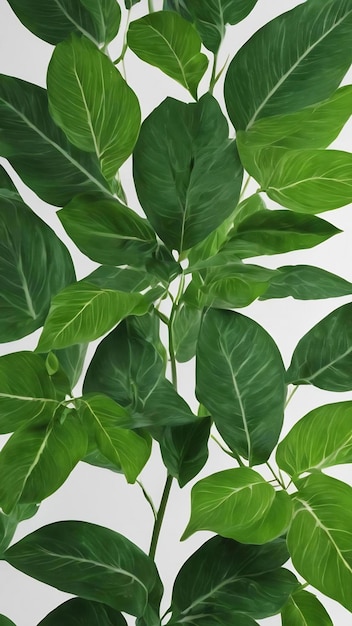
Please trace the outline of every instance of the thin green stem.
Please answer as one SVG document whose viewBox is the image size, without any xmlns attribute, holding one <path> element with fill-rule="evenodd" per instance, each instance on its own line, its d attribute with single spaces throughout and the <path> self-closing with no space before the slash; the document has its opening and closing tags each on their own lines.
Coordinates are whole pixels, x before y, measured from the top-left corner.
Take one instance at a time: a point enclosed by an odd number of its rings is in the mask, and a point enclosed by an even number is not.
<svg viewBox="0 0 352 626">
<path fill-rule="evenodd" d="M 220 447 L 222 451 L 232 458 L 236 460 L 241 467 L 244 467 L 245 465 L 239 456 L 236 452 L 233 452 L 225 448 L 218 440 L 214 435 L 211 435 L 211 439 L 213 439 L 216 444 Z"/>
<path fill-rule="evenodd" d="M 173 478 L 172 476 L 168 475 L 164 488 L 160 504 L 155 521 L 152 536 L 149 553 L 149 555 L 153 560 L 155 557 L 155 555 L 162 524 L 172 484 Z"/>
<path fill-rule="evenodd" d="M 146 490 L 142 482 L 137 479 L 136 482 L 138 484 L 142 491 L 143 495 L 150 506 L 152 510 L 155 521 L 157 517 L 157 512 L 155 508 L 154 504 L 151 497 Z"/>
<path fill-rule="evenodd" d="M 289 393 L 286 400 L 285 407 L 286 408 L 296 392 L 298 390 L 299 386 L 297 385 L 298 386 L 294 386 L 293 390 Z"/>
<path fill-rule="evenodd" d="M 266 464 L 269 469 L 277 482 L 282 488 L 286 490 L 286 487 L 282 479 L 276 473 L 269 462 L 266 462 Z"/>
<path fill-rule="evenodd" d="M 213 94 L 213 92 L 217 79 L 217 65 L 218 55 L 219 54 L 215 53 L 213 59 L 212 73 L 211 75 L 209 87 L 209 93 Z"/>
<path fill-rule="evenodd" d="M 174 318 L 178 309 L 180 299 L 183 293 L 185 282 L 185 277 L 182 273 L 180 280 L 178 289 L 177 294 L 173 301 L 172 309 L 168 323 L 169 347 L 169 352 L 171 368 L 171 373 L 172 383 L 177 391 L 178 380 L 177 379 L 177 366 L 175 352 L 173 333 L 173 324 Z"/>
<path fill-rule="evenodd" d="M 153 13 L 154 11 L 154 9 L 153 0 L 148 0 L 148 9 L 149 13 Z"/>
<path fill-rule="evenodd" d="M 113 61 L 113 64 L 116 65 L 119 63 L 124 61 L 124 58 L 128 48 L 127 38 L 127 34 L 129 26 L 131 14 L 131 9 L 128 9 L 127 16 L 127 18 L 125 28 L 123 39 L 123 44 L 121 52 L 119 56 L 116 60 Z M 123 63 L 124 73 L 125 71 L 124 65 Z"/>
<path fill-rule="evenodd" d="M 168 326 L 169 324 L 169 318 L 159 310 L 160 309 L 155 308 L 155 312 L 156 314 L 163 323 Z"/>
<path fill-rule="evenodd" d="M 249 174 L 246 179 L 242 189 L 239 201 L 243 200 L 245 193 L 251 180 L 251 176 Z"/>
</svg>

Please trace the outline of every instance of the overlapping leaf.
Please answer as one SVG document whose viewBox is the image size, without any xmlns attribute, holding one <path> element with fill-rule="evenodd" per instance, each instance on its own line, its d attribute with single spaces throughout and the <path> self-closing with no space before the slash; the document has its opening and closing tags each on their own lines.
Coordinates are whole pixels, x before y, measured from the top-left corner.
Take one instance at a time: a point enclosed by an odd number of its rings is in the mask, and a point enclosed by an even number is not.
<svg viewBox="0 0 352 626">
<path fill-rule="evenodd" d="M 177 310 L 173 322 L 172 330 L 173 334 L 174 348 L 176 359 L 180 362 L 184 362 L 188 361 L 194 357 L 196 353 L 196 349 L 202 318 L 202 310 L 191 306 L 184 302 Z"/>
<path fill-rule="evenodd" d="M 318 267 L 305 265 L 279 267 L 270 279 L 270 283 L 268 289 L 260 297 L 261 301 L 272 298 L 284 298 L 290 296 L 297 299 L 306 300 L 310 300 L 344 296 L 352 293 L 352 283 L 340 277 Z"/>
<path fill-rule="evenodd" d="M 20 504 L 15 506 L 10 515 L 0 512 L 0 554 L 2 554 L 11 542 L 19 523 L 34 516 L 38 510 L 38 506 L 34 504 Z"/>
<path fill-rule="evenodd" d="M 209 268 L 199 289 L 199 294 L 197 298 L 198 306 L 209 306 L 227 309 L 245 307 L 266 292 L 272 277 L 275 271 L 255 265 L 242 263 L 240 259 L 236 259 L 231 250 L 227 250 L 227 246 L 214 258 L 214 262 L 217 266 Z M 213 259 L 209 259 L 209 264 L 213 263 Z"/>
<path fill-rule="evenodd" d="M 316 597 L 316 596 L 307 591 L 297 590 L 290 598 L 288 602 L 283 608 L 281 612 L 282 620 L 282 626 L 333 626 L 332 621 L 324 607 Z"/>
<path fill-rule="evenodd" d="M 104 604 L 79 598 L 74 598 L 60 605 L 48 614 L 37 626 L 60 626 L 64 623 L 68 626 L 127 626 L 127 623 L 121 613 Z"/>
<path fill-rule="evenodd" d="M 161 454 L 169 473 L 177 479 L 181 488 L 196 476 L 204 466 L 208 458 L 208 441 L 210 433 L 211 421 L 209 417 L 205 417 L 197 420 L 192 424 L 187 424 L 183 426 L 170 427 L 166 427 L 163 431 L 160 441 Z"/>
</svg>

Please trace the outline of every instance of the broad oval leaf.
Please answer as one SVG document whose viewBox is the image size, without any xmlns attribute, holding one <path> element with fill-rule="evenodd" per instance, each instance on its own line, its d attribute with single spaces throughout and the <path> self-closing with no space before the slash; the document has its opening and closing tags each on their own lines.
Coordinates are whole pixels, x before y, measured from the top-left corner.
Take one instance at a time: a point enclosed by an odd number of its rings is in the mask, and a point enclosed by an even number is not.
<svg viewBox="0 0 352 626">
<path fill-rule="evenodd" d="M 283 298 L 291 296 L 296 299 L 307 300 L 338 297 L 352 294 L 352 283 L 340 277 L 318 267 L 306 265 L 296 265 L 279 267 L 270 279 L 269 287 L 260 297 L 261 301 L 272 298 Z"/>
<path fill-rule="evenodd" d="M 170 249 L 187 250 L 204 239 L 230 216 L 238 201 L 241 187 L 243 172 L 234 141 L 228 140 L 228 124 L 216 100 L 207 93 L 197 103 L 187 104 L 168 98 L 157 107 L 143 123 L 134 154 L 134 178 L 139 199 L 148 218 L 160 237 Z"/>
<path fill-rule="evenodd" d="M 209 310 L 204 315 L 197 347 L 197 382 L 196 391 L 199 401 L 206 406 L 226 443 L 239 454 L 249 459 L 251 464 L 258 464 L 267 460 L 278 439 L 282 423 L 285 397 L 284 368 L 281 356 L 275 343 L 262 327 L 252 320 L 238 313 L 229 311 Z"/>
<path fill-rule="evenodd" d="M 120 167 L 131 154 L 139 133 L 141 113 L 137 97 L 105 54 L 97 49 L 95 45 L 87 39 L 72 35 L 69 39 L 59 44 L 56 48 L 49 65 L 47 79 L 50 112 L 55 122 L 65 133 L 71 143 L 82 150 L 95 153 L 100 163 L 102 173 L 108 181 L 112 181 Z"/>
<path fill-rule="evenodd" d="M 208 66 L 208 58 L 200 52 L 201 40 L 194 27 L 176 13 L 167 11 L 158 11 L 145 16 L 131 23 L 128 30 L 127 39 L 128 44 L 135 54 L 144 61 L 159 68 L 166 74 L 183 85 L 196 100 L 198 85 Z"/>
<path fill-rule="evenodd" d="M 44 0 L 30 0 L 25 3 L 21 0 L 9 0 L 10 6 L 24 25 L 32 32 L 43 40 L 55 45 L 64 39 L 72 32 L 78 32 L 88 37 L 97 44 L 107 43 L 115 37 L 119 29 L 121 13 L 118 3 L 113 0 L 79 0 L 73 3 L 69 0 L 52 0 L 48 3 Z"/>
<path fill-rule="evenodd" d="M 36 351 L 43 352 L 57 348 L 58 349 L 98 338 L 109 330 L 125 317 L 132 313 L 137 314 L 144 314 L 150 306 L 144 296 L 138 293 L 129 293 L 100 288 L 85 281 L 81 281 L 66 288 L 53 298 L 51 307 Z"/>
<path fill-rule="evenodd" d="M 7 158 L 22 180 L 43 200 L 55 206 L 63 206 L 79 193 L 99 190 L 109 194 L 109 186 L 101 174 L 98 161 L 94 155 L 82 152 L 70 144 L 64 134 L 54 123 L 49 113 L 46 90 L 14 77 L 0 75 L 0 155 Z"/>
<path fill-rule="evenodd" d="M 293 511 L 292 503 L 288 494 L 284 491 L 276 491 L 274 500 L 272 502 L 270 508 L 266 511 L 262 517 L 252 524 L 245 527 L 241 541 L 244 543 L 251 543 L 259 545 L 264 544 L 277 538 L 283 535 L 288 528 L 292 519 Z"/>
<path fill-rule="evenodd" d="M 312 410 L 297 422 L 278 447 L 276 457 L 279 467 L 292 476 L 296 476 L 305 472 L 318 470 L 340 464 L 352 463 L 352 402 L 341 402 L 322 406 Z"/>
<path fill-rule="evenodd" d="M 352 610 L 351 588 L 352 580 L 352 488 L 343 482 L 322 474 L 313 474 L 298 482 L 299 491 L 294 496 L 295 512 L 293 520 L 287 536 L 287 543 L 294 567 L 304 578 L 308 582 L 321 592 L 339 602 L 350 611 Z"/>
<path fill-rule="evenodd" d="M 127 626 L 127 622 L 121 613 L 104 604 L 79 598 L 73 598 L 60 605 L 48 614 L 37 626 L 62 626 L 63 623 L 66 626 Z"/>
<path fill-rule="evenodd" d="M 149 595 L 153 590 L 160 602 L 162 590 L 160 579 L 153 561 L 135 545 L 122 535 L 107 528 L 86 522 L 74 521 L 62 521 L 45 526 L 27 536 L 7 550 L 4 557 L 12 566 L 34 578 L 69 593 L 76 594 L 85 599 L 101 602 L 119 611 L 123 611 L 138 616 L 142 616 L 147 606 Z"/>
<path fill-rule="evenodd" d="M 312 593 L 298 589 L 290 598 L 287 603 L 283 608 L 281 612 L 282 620 L 282 626 L 333 626 L 332 620 L 319 600 Z"/>
<path fill-rule="evenodd" d="M 141 267 L 156 248 L 157 244 L 154 232 L 147 221 L 117 200 L 98 194 L 87 194 L 77 196 L 63 209 L 57 213 L 66 231 L 82 252 L 95 261 L 99 263 L 110 265 L 129 265 L 135 267 Z"/>
<path fill-rule="evenodd" d="M 352 314 L 352 304 L 348 303 L 335 310 L 313 327 L 298 343 L 294 351 L 287 375 L 287 382 L 294 384 L 310 384 L 329 391 L 348 391 L 352 389 L 351 369 L 352 365 L 352 328 L 351 324 Z"/>
<path fill-rule="evenodd" d="M 230 118 L 236 129 L 248 129 L 260 118 L 294 112 L 304 107 L 328 99 L 337 88 L 352 62 L 350 39 L 352 20 L 352 8 L 349 0 L 328 0 L 322 4 L 320 0 L 310 0 L 279 16 L 265 25 L 250 38 L 235 56 L 230 65 L 225 80 L 225 101 Z"/>
</svg>

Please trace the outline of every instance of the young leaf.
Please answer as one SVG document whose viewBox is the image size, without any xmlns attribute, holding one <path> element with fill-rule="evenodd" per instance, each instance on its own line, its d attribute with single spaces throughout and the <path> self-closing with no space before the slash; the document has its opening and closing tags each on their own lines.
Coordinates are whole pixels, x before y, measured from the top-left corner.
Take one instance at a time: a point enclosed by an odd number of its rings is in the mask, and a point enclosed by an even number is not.
<svg viewBox="0 0 352 626">
<path fill-rule="evenodd" d="M 294 384 L 312 384 L 319 388 L 331 391 L 348 391 L 352 389 L 351 369 L 352 363 L 352 329 L 351 324 L 352 304 L 348 303 L 335 310 L 313 327 L 299 342 L 295 348 L 287 374 L 287 382 Z"/>
<path fill-rule="evenodd" d="M 260 297 L 261 301 L 272 298 L 284 298 L 290 296 L 297 299 L 308 300 L 336 297 L 352 294 L 352 283 L 338 276 L 317 267 L 305 265 L 279 267 L 270 279 L 269 287 Z"/>
<path fill-rule="evenodd" d="M 14 77 L 0 75 L 0 155 L 7 158 L 22 180 L 43 200 L 55 206 L 63 206 L 79 193 L 99 190 L 106 193 L 110 191 L 108 184 L 101 175 L 98 162 L 94 155 L 82 152 L 70 144 L 64 134 L 54 123 L 49 113 L 46 90 Z"/>
<path fill-rule="evenodd" d="M 76 414 L 72 412 L 62 420 L 54 418 L 48 426 L 28 425 L 16 431 L 7 442 L 0 452 L 0 471 L 2 478 L 0 486 L 0 505 L 5 513 L 10 513 L 18 502 L 25 503 L 38 503 L 56 491 L 65 481 L 78 462 L 84 457 L 87 447 L 87 434 Z"/>
<path fill-rule="evenodd" d="M 239 454 L 249 459 L 250 464 L 258 464 L 266 461 L 278 439 L 283 419 L 283 409 L 285 398 L 284 370 L 281 356 L 275 343 L 262 327 L 252 320 L 234 312 L 215 310 L 208 310 L 204 316 L 197 347 L 197 384 L 196 391 L 199 401 L 207 407 L 220 433 L 228 445 Z"/>
<path fill-rule="evenodd" d="M 297 586 L 297 582 L 292 573 L 279 567 L 288 559 L 285 541 L 281 538 L 262 546 L 241 544 L 229 539 L 216 536 L 205 543 L 187 560 L 178 574 L 173 588 L 172 605 L 173 615 L 172 624 L 185 623 L 186 620 L 198 626 L 209 626 L 216 623 L 222 625 L 236 623 L 238 614 L 244 614 L 258 619 L 273 615 L 279 611 Z M 214 622 L 214 615 L 223 616 L 223 621 Z M 208 622 L 198 621 L 198 616 L 208 618 Z"/>
<path fill-rule="evenodd" d="M 12 566 L 32 577 L 69 593 L 78 595 L 84 599 L 101 602 L 118 611 L 122 611 L 141 617 L 146 609 L 149 594 L 153 590 L 161 599 L 162 587 L 155 565 L 152 560 L 135 545 L 120 534 L 109 529 L 86 522 L 74 521 L 62 521 L 45 526 L 25 537 L 6 551 L 5 558 Z"/>
<path fill-rule="evenodd" d="M 67 285 L 75 281 L 75 273 L 70 254 L 68 250 L 54 232 L 34 213 L 24 203 L 20 198 L 6 198 L 0 189 L 0 305 L 1 309 L 0 326 L 0 341 L 5 342 L 19 339 L 33 332 L 43 325 L 50 306 L 51 298 Z"/>
<path fill-rule="evenodd" d="M 66 288 L 53 298 L 51 307 L 36 351 L 43 352 L 57 348 L 64 348 L 71 345 L 96 339 L 108 331 L 122 319 L 132 313 L 137 315 L 145 313 L 149 307 L 148 301 L 140 293 L 129 293 L 100 288 L 85 281 L 81 281 Z"/>
<path fill-rule="evenodd" d="M 55 45 L 67 38 L 71 32 L 77 32 L 88 37 L 97 44 L 109 43 L 116 35 L 120 26 L 121 12 L 118 3 L 113 0 L 83 0 L 73 3 L 68 0 L 53 0 L 49 2 L 42 0 L 30 0 L 24 3 L 20 0 L 9 0 L 10 6 L 24 25 L 32 32 L 43 40 Z"/>
<path fill-rule="evenodd" d="M 100 194 L 84 194 L 76 197 L 63 209 L 58 212 L 59 218 L 68 234 L 83 253 L 93 260 L 106 265 L 129 265 L 135 267 L 141 267 L 157 246 L 155 234 L 148 222 L 116 199 L 112 199 Z"/>
<path fill-rule="evenodd" d="M 137 97 L 105 54 L 98 50 L 93 43 L 86 38 L 71 35 L 69 39 L 59 44 L 56 48 L 49 65 L 47 79 L 50 112 L 55 122 L 65 133 L 71 143 L 82 150 L 95 153 L 100 163 L 102 173 L 108 181 L 112 180 L 120 167 L 132 153 L 140 128 L 140 109 Z"/>
<path fill-rule="evenodd" d="M 352 531 L 352 488 L 345 483 L 319 473 L 300 480 L 298 493 L 294 495 L 295 513 L 287 538 L 287 543 L 294 567 L 304 578 L 308 582 L 321 592 L 339 602 L 350 611 L 352 611 L 352 603 L 350 590 L 352 582 L 352 551 L 351 547 Z"/>
<path fill-rule="evenodd" d="M 241 187 L 243 171 L 234 141 L 228 140 L 228 124 L 217 102 L 210 94 L 206 94 L 196 104 L 187 104 L 168 98 L 143 122 L 140 135 L 134 153 L 134 178 L 139 199 L 148 218 L 160 237 L 170 249 L 187 250 L 204 239 L 230 216 L 238 201 Z"/>
<path fill-rule="evenodd" d="M 306 591 L 298 590 L 289 598 L 288 602 L 283 608 L 281 612 L 282 620 L 282 626 L 333 626 L 332 620 L 319 600 L 311 593 Z"/>
<path fill-rule="evenodd" d="M 208 58 L 200 52 L 201 40 L 195 29 L 178 14 L 167 11 L 159 11 L 145 16 L 131 23 L 128 31 L 127 38 L 128 45 L 139 58 L 148 63 L 159 68 L 166 74 L 177 81 L 187 89 L 196 100 L 198 85 L 208 65 Z"/>
<path fill-rule="evenodd" d="M 318 470 L 340 464 L 352 463 L 352 402 L 340 402 L 319 407 L 311 411 L 298 422 L 294 426 L 278 447 L 276 457 L 279 467 L 291 475 L 296 476 L 305 472 Z"/>
<path fill-rule="evenodd" d="M 104 604 L 79 598 L 73 598 L 60 605 L 48 614 L 37 626 L 62 626 L 63 623 L 66 626 L 127 626 L 127 623 L 121 613 Z"/>
<path fill-rule="evenodd" d="M 228 112 L 233 125 L 238 129 L 248 129 L 260 118 L 290 113 L 329 98 L 337 88 L 349 68 L 352 58 L 351 54 L 350 37 L 352 21 L 352 9 L 349 0 L 328 0 L 322 4 L 320 0 L 310 0 L 279 16 L 265 25 L 250 38 L 235 56 L 230 65 L 225 80 L 225 99 Z"/>
<path fill-rule="evenodd" d="M 202 310 L 191 306 L 184 301 L 177 310 L 174 318 L 172 327 L 175 355 L 178 362 L 187 362 L 195 356 L 197 343 L 202 319 Z"/>
<path fill-rule="evenodd" d="M 166 427 L 163 431 L 160 441 L 161 454 L 169 473 L 177 479 L 181 488 L 196 476 L 204 466 L 208 458 L 208 441 L 210 433 L 211 421 L 209 417 L 196 420 L 193 424 L 189 424 L 182 426 L 170 427 Z"/>
</svg>

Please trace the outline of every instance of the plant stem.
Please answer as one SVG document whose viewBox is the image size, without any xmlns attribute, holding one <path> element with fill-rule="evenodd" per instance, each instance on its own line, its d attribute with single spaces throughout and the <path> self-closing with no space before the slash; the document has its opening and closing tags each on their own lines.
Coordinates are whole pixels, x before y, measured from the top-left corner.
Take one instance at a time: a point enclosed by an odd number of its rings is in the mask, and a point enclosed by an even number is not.
<svg viewBox="0 0 352 626">
<path fill-rule="evenodd" d="M 153 0 L 148 0 L 148 9 L 149 13 L 155 12 L 154 11 L 154 9 Z"/>
<path fill-rule="evenodd" d="M 269 469 L 277 482 L 282 488 L 286 490 L 286 487 L 282 479 L 278 476 L 277 475 L 272 467 L 269 462 L 266 462 L 266 464 Z"/>
<path fill-rule="evenodd" d="M 239 202 L 240 201 L 242 200 L 250 182 L 252 176 L 248 175 L 241 191 Z"/>
<path fill-rule="evenodd" d="M 211 440 L 212 438 L 221 449 L 224 452 L 229 456 L 237 461 L 238 463 L 241 467 L 245 467 L 245 465 L 237 453 L 226 449 L 218 440 L 214 435 L 211 435 Z"/>
<path fill-rule="evenodd" d="M 169 496 L 173 479 L 172 475 L 168 475 L 164 488 L 160 504 L 155 521 L 152 536 L 149 553 L 149 556 L 154 560 L 161 528 L 164 517 L 165 511 Z"/>
<path fill-rule="evenodd" d="M 150 495 L 149 495 L 141 481 L 137 480 L 136 481 L 137 485 L 138 484 L 141 489 L 144 496 L 146 500 L 150 506 L 152 510 L 155 521 L 157 517 L 157 512 L 154 506 L 154 504 Z"/>
<path fill-rule="evenodd" d="M 285 409 L 289 403 L 298 389 L 298 385 L 296 386 L 294 386 L 293 390 L 288 394 L 287 399 L 285 405 Z"/>
<path fill-rule="evenodd" d="M 177 367 L 175 353 L 173 337 L 173 321 L 177 311 L 179 305 L 179 301 L 183 293 L 184 286 L 185 282 L 185 277 L 182 273 L 179 285 L 177 294 L 173 302 L 172 308 L 168 324 L 169 344 L 169 352 L 171 367 L 171 373 L 172 383 L 177 391 L 178 380 L 177 382 Z"/>
<path fill-rule="evenodd" d="M 127 39 L 127 34 L 129 26 L 131 13 L 131 9 L 128 9 L 127 16 L 127 18 L 125 28 L 123 39 L 123 44 L 122 49 L 120 55 L 117 59 L 113 61 L 113 64 L 116 65 L 122 61 L 123 62 L 126 53 L 128 48 Z"/>
<path fill-rule="evenodd" d="M 211 78 L 210 77 L 209 92 L 211 94 L 213 94 L 213 92 L 217 79 L 216 73 L 217 69 L 217 64 L 218 56 L 216 52 L 214 55 L 213 62 Z"/>
</svg>

